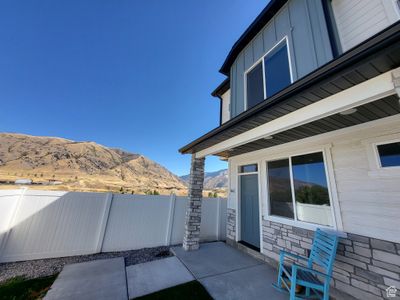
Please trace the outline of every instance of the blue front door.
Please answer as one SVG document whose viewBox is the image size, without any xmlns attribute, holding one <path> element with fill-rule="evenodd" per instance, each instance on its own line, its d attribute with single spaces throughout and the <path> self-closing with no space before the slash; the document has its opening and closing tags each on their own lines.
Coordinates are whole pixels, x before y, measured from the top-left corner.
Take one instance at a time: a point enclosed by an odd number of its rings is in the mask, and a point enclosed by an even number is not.
<svg viewBox="0 0 400 300">
<path fill-rule="evenodd" d="M 259 210 L 258 183 L 258 174 L 250 174 L 248 175 L 242 175 L 239 177 L 240 187 L 240 196 L 241 236 L 241 241 L 251 245 L 259 249 L 260 247 L 260 233 Z"/>
</svg>

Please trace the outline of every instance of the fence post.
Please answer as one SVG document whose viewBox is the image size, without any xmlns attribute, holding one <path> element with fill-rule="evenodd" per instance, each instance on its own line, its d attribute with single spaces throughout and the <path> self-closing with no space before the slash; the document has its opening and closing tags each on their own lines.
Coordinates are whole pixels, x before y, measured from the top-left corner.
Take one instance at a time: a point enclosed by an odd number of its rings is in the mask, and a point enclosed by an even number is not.
<svg viewBox="0 0 400 300">
<path fill-rule="evenodd" d="M 221 199 L 219 196 L 217 199 L 217 207 L 216 216 L 217 220 L 216 225 L 216 238 L 218 242 L 220 239 L 220 222 L 221 220 L 220 216 L 220 212 L 221 208 L 220 209 L 221 203 Z"/>
<path fill-rule="evenodd" d="M 27 187 L 23 187 L 22 189 L 21 187 L 21 192 L 18 199 L 13 212 L 12 211 L 12 216 L 6 229 L 5 228 L 5 233 L 1 241 L 0 242 L 0 262 L 3 255 L 3 252 L 5 248 L 10 235 L 16 219 L 18 211 L 21 205 L 21 203 L 27 189 Z"/>
<path fill-rule="evenodd" d="M 98 241 L 96 246 L 95 253 L 100 253 L 102 250 L 105 236 L 106 232 L 106 229 L 110 213 L 111 206 L 113 199 L 113 194 L 111 193 L 107 193 L 106 195 L 105 202 L 105 206 L 102 218 L 101 217 L 101 222 L 99 230 Z"/>
<path fill-rule="evenodd" d="M 168 220 L 166 237 L 165 241 L 165 245 L 168 246 L 170 245 L 171 241 L 172 232 L 174 219 L 175 211 L 176 194 L 171 194 L 170 199 L 169 213 Z"/>
</svg>

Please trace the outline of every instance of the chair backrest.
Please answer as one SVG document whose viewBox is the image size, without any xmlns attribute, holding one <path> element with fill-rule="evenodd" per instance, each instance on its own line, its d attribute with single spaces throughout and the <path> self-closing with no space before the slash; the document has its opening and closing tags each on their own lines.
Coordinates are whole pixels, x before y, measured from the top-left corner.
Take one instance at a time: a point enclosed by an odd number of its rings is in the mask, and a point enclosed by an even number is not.
<svg viewBox="0 0 400 300">
<path fill-rule="evenodd" d="M 313 263 L 321 267 L 325 270 L 325 274 L 331 276 L 337 248 L 339 238 L 337 235 L 326 232 L 318 228 L 315 233 L 312 247 L 308 262 L 308 267 L 311 268 L 313 267 Z"/>
</svg>

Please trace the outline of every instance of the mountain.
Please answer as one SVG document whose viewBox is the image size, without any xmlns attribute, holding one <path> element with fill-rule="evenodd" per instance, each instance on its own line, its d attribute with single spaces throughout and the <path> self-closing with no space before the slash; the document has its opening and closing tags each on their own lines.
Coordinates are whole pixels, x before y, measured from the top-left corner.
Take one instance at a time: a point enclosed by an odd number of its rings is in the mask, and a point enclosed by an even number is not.
<svg viewBox="0 0 400 300">
<path fill-rule="evenodd" d="M 221 189 L 226 189 L 228 185 L 228 170 L 226 169 L 225 169 L 213 172 L 205 172 L 204 177 L 204 189 L 208 190 Z M 187 184 L 188 184 L 190 175 L 184 175 L 179 178 Z"/>
<path fill-rule="evenodd" d="M 78 142 L 66 139 L 54 137 L 43 137 L 9 133 L 0 133 L 0 177 L 2 181 L 20 178 L 30 178 L 36 183 L 60 181 L 63 189 L 74 190 L 109 191 L 143 192 L 149 190 L 157 190 L 162 192 L 186 190 L 187 188 L 182 180 L 164 167 L 140 154 L 132 153 L 119 149 L 108 148 L 93 142 Z"/>
</svg>

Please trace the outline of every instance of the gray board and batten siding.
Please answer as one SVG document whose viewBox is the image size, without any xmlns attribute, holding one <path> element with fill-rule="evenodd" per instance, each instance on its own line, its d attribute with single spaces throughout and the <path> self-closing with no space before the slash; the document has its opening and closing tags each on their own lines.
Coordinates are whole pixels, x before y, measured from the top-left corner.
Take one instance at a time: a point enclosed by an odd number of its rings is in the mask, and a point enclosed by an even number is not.
<svg viewBox="0 0 400 300">
<path fill-rule="evenodd" d="M 287 36 L 293 82 L 304 76 L 333 59 L 332 51 L 325 19 L 322 2 L 314 0 L 289 0 L 249 44 L 238 56 L 232 66 L 230 71 L 231 85 L 231 119 L 245 110 L 244 81 L 244 73 L 280 41 Z"/>
</svg>

